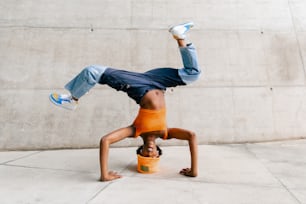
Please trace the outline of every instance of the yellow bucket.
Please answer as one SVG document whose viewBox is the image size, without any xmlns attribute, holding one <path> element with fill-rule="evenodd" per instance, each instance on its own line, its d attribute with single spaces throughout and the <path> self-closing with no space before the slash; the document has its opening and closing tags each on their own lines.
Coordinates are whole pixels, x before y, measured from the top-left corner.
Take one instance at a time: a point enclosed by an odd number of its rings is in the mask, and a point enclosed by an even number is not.
<svg viewBox="0 0 306 204">
<path fill-rule="evenodd" d="M 137 168 L 138 172 L 147 174 L 152 173 L 158 172 L 159 170 L 159 162 L 160 158 L 144 157 L 138 154 L 137 155 L 138 159 L 138 163 Z"/>
</svg>

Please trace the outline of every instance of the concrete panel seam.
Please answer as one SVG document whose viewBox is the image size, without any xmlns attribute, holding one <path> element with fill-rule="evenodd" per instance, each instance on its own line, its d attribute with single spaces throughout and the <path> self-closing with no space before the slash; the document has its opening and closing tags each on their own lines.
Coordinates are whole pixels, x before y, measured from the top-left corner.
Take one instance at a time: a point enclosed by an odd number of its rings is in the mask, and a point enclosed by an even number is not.
<svg viewBox="0 0 306 204">
<path fill-rule="evenodd" d="M 304 79 L 305 77 L 306 72 L 305 67 L 305 61 L 302 53 L 301 44 L 297 34 L 296 22 L 295 22 L 292 10 L 291 2 L 289 1 L 288 0 L 288 4 L 290 12 L 291 20 L 293 25 L 294 33 L 296 40 L 298 48 L 299 54 L 303 68 L 304 74 Z"/>
<path fill-rule="evenodd" d="M 248 151 L 250 155 L 254 155 L 252 156 L 257 159 L 265 168 L 271 175 L 272 176 L 274 177 L 283 188 L 283 189 L 287 191 L 290 196 L 298 203 L 301 204 L 301 203 L 298 199 L 294 194 L 294 193 L 290 191 L 290 190 L 276 175 L 271 172 L 269 168 L 266 167 L 266 165 L 264 165 L 254 152 L 252 152 L 249 148 L 247 144 L 243 145 L 245 146 L 246 151 Z"/>
<path fill-rule="evenodd" d="M 92 196 L 93 197 L 89 199 L 86 203 L 86 204 L 91 202 L 93 200 L 102 192 L 110 186 L 113 182 L 109 182 L 108 184 L 104 186 L 96 193 Z"/>
<path fill-rule="evenodd" d="M 33 156 L 34 155 L 42 152 L 43 151 L 39 151 L 35 152 L 31 154 L 19 157 L 2 163 L 0 163 L 0 165 L 8 165 L 8 163 L 16 161 L 22 159 Z"/>
</svg>

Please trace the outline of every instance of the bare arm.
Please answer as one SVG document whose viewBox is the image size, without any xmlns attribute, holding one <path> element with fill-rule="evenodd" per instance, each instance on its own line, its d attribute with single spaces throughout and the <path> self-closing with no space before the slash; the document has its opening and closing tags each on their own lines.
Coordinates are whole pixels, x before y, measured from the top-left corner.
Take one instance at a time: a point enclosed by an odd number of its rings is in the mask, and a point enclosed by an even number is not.
<svg viewBox="0 0 306 204">
<path fill-rule="evenodd" d="M 186 168 L 181 170 L 180 173 L 186 176 L 196 177 L 198 174 L 198 162 L 197 164 L 198 158 L 197 142 L 196 135 L 192 132 L 187 130 L 176 128 L 169 128 L 168 131 L 168 139 L 174 138 L 182 140 L 187 140 L 189 144 L 190 153 L 191 157 L 191 168 Z"/>
<path fill-rule="evenodd" d="M 134 127 L 130 126 L 128 127 L 122 128 L 108 134 L 102 137 L 100 141 L 100 167 L 101 175 L 100 180 L 103 181 L 108 181 L 116 179 L 121 178 L 121 175 L 117 174 L 117 173 L 112 171 L 108 171 L 108 162 L 109 148 L 110 144 L 120 141 L 135 134 L 135 130 Z"/>
</svg>

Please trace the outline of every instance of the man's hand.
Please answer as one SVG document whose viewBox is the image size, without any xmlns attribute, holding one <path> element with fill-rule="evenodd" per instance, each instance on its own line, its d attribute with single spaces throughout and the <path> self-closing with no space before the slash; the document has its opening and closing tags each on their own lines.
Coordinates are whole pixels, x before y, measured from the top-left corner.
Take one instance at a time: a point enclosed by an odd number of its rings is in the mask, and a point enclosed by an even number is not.
<svg viewBox="0 0 306 204">
<path fill-rule="evenodd" d="M 100 181 L 109 181 L 121 178 L 122 176 L 117 173 L 118 172 L 110 171 L 107 175 L 101 176 Z"/>
<path fill-rule="evenodd" d="M 181 170 L 180 173 L 182 175 L 190 177 L 196 177 L 197 176 L 197 172 L 192 171 L 192 169 L 190 168 L 185 168 Z"/>
</svg>

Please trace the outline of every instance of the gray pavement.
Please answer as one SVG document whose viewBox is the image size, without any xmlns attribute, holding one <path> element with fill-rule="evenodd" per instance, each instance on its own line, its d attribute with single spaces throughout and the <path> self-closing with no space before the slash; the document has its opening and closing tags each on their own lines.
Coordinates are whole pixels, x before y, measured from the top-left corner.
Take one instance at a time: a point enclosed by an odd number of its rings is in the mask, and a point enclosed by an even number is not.
<svg viewBox="0 0 306 204">
<path fill-rule="evenodd" d="M 178 171 L 182 168 L 189 166 L 189 155 L 188 146 L 163 147 L 164 154 L 160 163 L 161 172 L 148 175 L 136 173 L 136 148 L 110 148 L 109 168 L 121 173 L 124 178 L 110 182 L 98 182 L 99 174 L 98 149 L 40 151 L 0 152 L 0 204 L 31 203 L 68 203 L 79 204 L 88 203 L 92 204 L 97 203 L 144 203 L 148 204 L 167 203 L 196 203 L 225 204 L 243 204 L 260 203 L 287 204 L 306 203 L 306 140 L 296 140 L 278 142 L 249 144 L 225 145 L 199 145 L 199 176 L 195 178 L 190 178 L 179 175 Z"/>
</svg>

